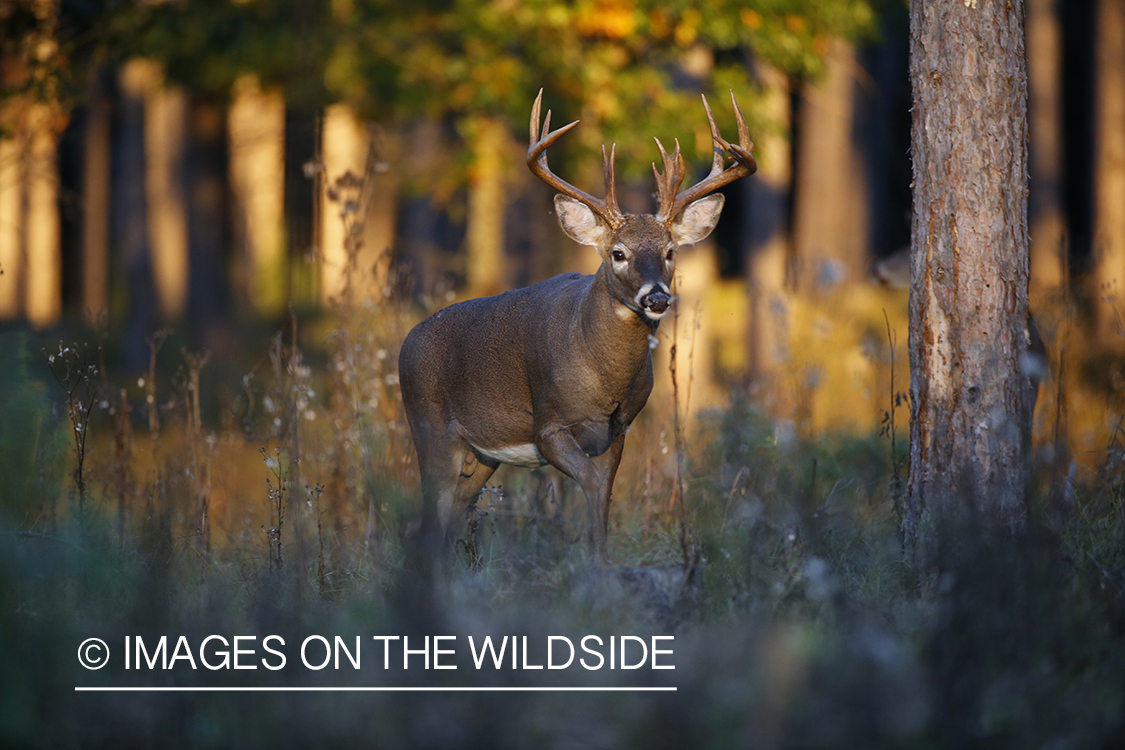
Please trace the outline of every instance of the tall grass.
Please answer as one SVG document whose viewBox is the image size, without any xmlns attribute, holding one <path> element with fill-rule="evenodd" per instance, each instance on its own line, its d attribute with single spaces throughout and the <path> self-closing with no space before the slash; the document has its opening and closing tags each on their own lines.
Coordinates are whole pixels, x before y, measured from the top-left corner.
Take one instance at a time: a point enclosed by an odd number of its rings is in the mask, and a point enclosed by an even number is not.
<svg viewBox="0 0 1125 750">
<path fill-rule="evenodd" d="M 1010 545 L 978 539 L 966 528 L 933 596 L 922 596 L 901 551 L 894 506 L 896 462 L 885 435 L 796 438 L 736 391 L 727 409 L 704 413 L 681 444 L 682 506 L 670 502 L 680 487 L 658 440 L 631 439 L 613 507 L 611 541 L 617 572 L 601 575 L 587 565 L 580 492 L 545 472 L 503 471 L 479 502 L 438 594 L 423 602 L 402 577 L 402 542 L 417 512 L 417 480 L 393 376 L 395 346 L 412 315 L 369 314 L 357 307 L 326 322 L 292 320 L 239 370 L 169 346 L 153 347 L 156 366 L 143 379 L 96 372 L 97 402 L 86 403 L 53 381 L 41 344 L 8 334 L 0 347 L 0 461 L 3 469 L 0 562 L 0 740 L 8 747 L 50 747 L 95 744 L 181 746 L 369 744 L 400 747 L 528 746 L 899 747 L 1116 747 L 1125 725 L 1125 465 L 1119 440 L 1109 444 L 1093 471 L 1068 480 L 1070 511 Z M 569 673 L 390 670 L 249 672 L 81 670 L 74 649 L 90 635 L 119 645 L 126 635 L 203 637 L 214 634 L 286 637 L 392 634 L 527 635 L 533 643 L 550 635 L 675 634 L 675 671 Z M 75 685 L 675 685 L 671 694 L 538 694 L 187 695 L 74 693 Z M 682 576 L 684 527 L 699 543 L 698 575 L 689 587 Z M 73 410 L 90 410 L 79 487 Z M 641 435 L 659 435 L 659 425 L 641 423 Z"/>
</svg>

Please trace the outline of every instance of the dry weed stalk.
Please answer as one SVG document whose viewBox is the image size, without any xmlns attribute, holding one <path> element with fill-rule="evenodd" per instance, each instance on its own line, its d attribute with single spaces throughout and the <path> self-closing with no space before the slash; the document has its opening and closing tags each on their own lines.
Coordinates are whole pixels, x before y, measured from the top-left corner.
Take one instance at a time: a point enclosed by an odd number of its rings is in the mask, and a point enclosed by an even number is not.
<svg viewBox="0 0 1125 750">
<path fill-rule="evenodd" d="M 85 465 L 87 440 L 91 415 L 98 395 L 96 380 L 100 372 L 97 364 L 92 360 L 88 345 L 83 345 L 80 350 L 78 345 L 64 346 L 60 341 L 57 353 L 47 354 L 48 365 L 53 377 L 66 394 L 66 408 L 75 455 L 74 483 L 78 493 L 79 509 L 84 510 L 87 491 Z"/>
<path fill-rule="evenodd" d="M 693 331 L 689 348 L 688 365 L 688 377 L 685 396 L 685 405 L 681 410 L 679 391 L 677 360 L 679 321 L 679 308 L 674 279 L 673 284 L 673 298 L 676 302 L 673 313 L 673 341 L 670 351 L 669 365 L 673 394 L 673 423 L 676 469 L 676 482 L 669 509 L 670 516 L 673 512 L 678 516 L 679 528 L 679 539 L 685 572 L 685 582 L 689 578 L 700 556 L 700 552 L 693 534 L 689 533 L 685 497 L 684 464 L 686 457 L 686 450 L 683 421 L 683 414 L 687 412 L 693 378 L 693 368 L 695 333 L 699 327 L 700 307 L 696 307 L 693 320 Z"/>
<path fill-rule="evenodd" d="M 332 301 L 338 317 L 338 325 L 331 335 L 330 373 L 333 385 L 331 416 L 338 438 L 332 450 L 333 472 L 330 495 L 341 512 L 337 514 L 337 524 L 344 515 L 344 497 L 351 494 L 351 488 L 362 488 L 348 505 L 361 508 L 365 499 L 367 516 L 364 537 L 364 548 L 374 567 L 381 567 L 383 561 L 382 534 L 386 524 L 377 501 L 384 480 L 376 473 L 374 447 L 376 443 L 375 410 L 382 409 L 388 425 L 394 424 L 395 396 L 392 390 L 397 381 L 395 373 L 383 375 L 382 368 L 388 360 L 386 348 L 378 345 L 372 335 L 363 335 L 357 300 L 357 281 L 370 270 L 360 268 L 359 259 L 364 241 L 364 234 L 377 184 L 376 176 L 387 171 L 388 165 L 381 157 L 383 139 L 381 130 L 372 125 L 369 129 L 368 151 L 362 176 L 349 171 L 332 182 L 327 192 L 328 199 L 338 205 L 344 229 L 345 264 L 341 291 Z M 349 482 L 346 477 L 353 471 L 359 471 L 362 482 Z"/>
<path fill-rule="evenodd" d="M 280 462 L 281 450 L 279 446 L 275 446 L 274 455 L 270 456 L 265 447 L 260 448 L 259 452 L 271 475 L 266 477 L 267 492 L 271 514 L 270 525 L 268 530 L 263 524 L 262 528 L 266 535 L 269 554 L 269 565 L 271 570 L 280 569 L 283 564 L 283 535 L 286 506 L 286 497 L 289 486 L 285 472 Z"/>
<path fill-rule="evenodd" d="M 133 469 L 134 455 L 134 442 L 131 422 L 132 408 L 129 402 L 126 389 L 121 388 L 118 406 L 113 410 L 114 436 L 114 446 L 112 472 L 114 491 L 117 501 L 117 528 L 119 544 L 124 547 L 126 519 L 129 501 L 136 492 L 136 486 Z"/>
</svg>

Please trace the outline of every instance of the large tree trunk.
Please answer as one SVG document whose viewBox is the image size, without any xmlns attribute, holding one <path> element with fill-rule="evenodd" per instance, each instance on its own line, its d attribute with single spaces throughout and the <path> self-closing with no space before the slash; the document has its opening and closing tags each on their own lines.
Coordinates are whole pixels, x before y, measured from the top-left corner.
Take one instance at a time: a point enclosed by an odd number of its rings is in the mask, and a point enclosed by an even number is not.
<svg viewBox="0 0 1125 750">
<path fill-rule="evenodd" d="M 1062 32 L 1057 0 L 1027 0 L 1027 47 L 1029 90 L 1030 166 L 1031 170 L 1029 211 L 1031 223 L 1030 268 L 1030 282 L 1037 296 L 1050 295 L 1058 290 L 1064 282 L 1067 259 L 1063 207 L 1063 190 L 1064 174 L 1062 120 Z"/>
<path fill-rule="evenodd" d="M 911 7 L 911 76 L 915 102 L 913 117 L 914 202 L 910 310 L 911 404 L 911 465 L 902 523 L 906 547 L 920 573 L 931 573 L 951 540 L 942 531 L 970 522 L 984 530 L 1021 527 L 1026 521 L 1025 459 L 1030 439 L 1024 428 L 1030 398 L 1019 364 L 1027 349 L 1028 246 L 1027 241 L 1027 93 L 1022 4 L 993 0 L 915 0 Z"/>
<path fill-rule="evenodd" d="M 796 193 L 794 197 L 793 243 L 798 265 L 798 286 L 804 293 L 831 288 L 841 283 L 863 279 L 868 261 L 868 230 L 867 183 L 864 164 L 856 150 L 854 134 L 855 71 L 858 67 L 853 48 L 845 40 L 831 41 L 825 62 L 824 78 L 804 87 L 798 120 Z"/>
<path fill-rule="evenodd" d="M 1098 339 L 1105 346 L 1117 349 L 1125 348 L 1125 331 L 1121 328 L 1125 315 L 1125 3 L 1120 0 L 1099 0 L 1097 5 L 1095 49 L 1094 228 L 1095 289 L 1094 294 Z"/>
</svg>

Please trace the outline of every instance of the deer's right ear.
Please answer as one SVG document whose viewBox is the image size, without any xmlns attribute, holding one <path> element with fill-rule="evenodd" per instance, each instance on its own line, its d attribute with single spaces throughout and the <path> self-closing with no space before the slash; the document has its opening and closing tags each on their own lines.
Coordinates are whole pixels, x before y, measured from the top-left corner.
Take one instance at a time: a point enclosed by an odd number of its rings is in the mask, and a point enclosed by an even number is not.
<svg viewBox="0 0 1125 750">
<path fill-rule="evenodd" d="M 562 194 L 557 194 L 554 199 L 555 209 L 560 225 L 565 233 L 572 239 L 580 244 L 598 247 L 607 230 L 606 224 L 585 204 Z"/>
</svg>

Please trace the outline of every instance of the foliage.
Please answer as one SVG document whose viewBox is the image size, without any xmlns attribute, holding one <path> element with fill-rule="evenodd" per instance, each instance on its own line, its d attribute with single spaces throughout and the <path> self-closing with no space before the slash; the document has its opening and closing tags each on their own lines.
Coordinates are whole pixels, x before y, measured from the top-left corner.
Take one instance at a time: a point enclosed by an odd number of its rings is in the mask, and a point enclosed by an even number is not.
<svg viewBox="0 0 1125 750">
<path fill-rule="evenodd" d="M 624 171 L 647 169 L 652 147 L 635 132 L 685 137 L 686 154 L 707 161 L 711 148 L 697 98 L 704 92 L 725 109 L 727 88 L 736 92 L 755 129 L 754 85 L 746 70 L 751 60 L 763 60 L 799 78 L 817 75 L 830 37 L 870 35 L 875 29 L 877 0 L 775 0 L 683 2 L 670 3 L 651 0 L 433 0 L 402 4 L 385 0 L 207 0 L 155 3 L 115 0 L 100 3 L 64 0 L 55 19 L 23 19 L 37 34 L 57 37 L 58 54 L 46 58 L 27 46 L 3 50 L 4 56 L 43 68 L 37 79 L 61 82 L 63 91 L 79 96 L 88 70 L 108 61 L 139 55 L 163 61 L 168 78 L 197 91 L 225 98 L 238 77 L 251 72 L 266 84 L 283 87 L 290 106 L 315 110 L 339 100 L 352 104 L 366 117 L 385 120 L 423 116 L 464 120 L 494 116 L 523 125 L 537 89 L 546 88 L 548 107 L 585 122 L 577 137 L 583 150 L 596 152 L 602 143 L 618 142 L 630 150 L 621 159 Z M 683 122 L 695 123 L 685 134 Z"/>
</svg>

